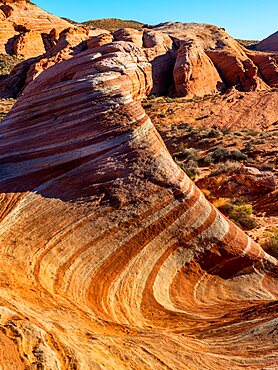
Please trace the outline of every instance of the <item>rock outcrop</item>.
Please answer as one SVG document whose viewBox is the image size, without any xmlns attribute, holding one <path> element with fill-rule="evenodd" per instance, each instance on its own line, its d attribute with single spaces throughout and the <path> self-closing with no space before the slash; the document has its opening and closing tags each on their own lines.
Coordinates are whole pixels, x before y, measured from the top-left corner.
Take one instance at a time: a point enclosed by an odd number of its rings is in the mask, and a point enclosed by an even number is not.
<svg viewBox="0 0 278 370">
<path fill-rule="evenodd" d="M 255 46 L 256 50 L 263 51 L 278 51 L 278 31 L 276 32 L 260 42 Z"/>
<path fill-rule="evenodd" d="M 277 261 L 268 255 L 239 229 L 227 220 L 207 201 L 199 190 L 173 161 L 162 140 L 139 102 L 151 89 L 151 68 L 142 51 L 132 43 L 115 42 L 110 44 L 87 50 L 43 72 L 26 88 L 22 96 L 0 126 L 0 169 L 1 317 L 1 366 L 8 370 L 32 367 L 51 369 L 189 369 L 250 369 L 277 368 L 278 362 L 275 352 L 275 319 L 277 291 Z"/>
<path fill-rule="evenodd" d="M 58 33 L 71 26 L 71 24 L 60 18 L 46 12 L 30 2 L 25 0 L 12 1 L 4 0 L 0 0 L 0 19 L 1 23 L 0 32 L 0 53 L 4 53 L 20 55 L 27 58 L 40 55 L 45 49 L 44 38 L 50 33 L 52 29 L 56 29 Z"/>
<path fill-rule="evenodd" d="M 178 96 L 185 96 L 189 98 L 195 96 L 203 96 L 209 94 L 214 94 L 224 89 L 224 84 L 212 61 L 198 44 L 190 42 L 185 42 L 179 47 L 173 72 L 175 84 L 175 94 Z"/>
<path fill-rule="evenodd" d="M 153 85 L 152 94 L 159 95 L 188 97 L 200 97 L 224 91 L 233 87 L 240 91 L 246 92 L 267 90 L 273 87 L 277 87 L 278 71 L 278 58 L 277 53 L 263 53 L 247 50 L 226 33 L 224 29 L 211 25 L 205 24 L 169 22 L 153 26 L 144 26 L 140 29 L 124 28 L 117 30 L 112 33 L 103 29 L 90 29 L 90 21 L 87 28 L 80 24 L 72 25 L 66 21 L 47 13 L 25 0 L 8 3 L 2 0 L 1 12 L 0 16 L 3 25 L 0 32 L 0 51 L 19 56 L 29 60 L 30 72 L 22 76 L 16 73 L 23 67 L 18 68 L 12 74 L 11 80 L 6 81 L 7 86 L 21 86 L 20 90 L 5 88 L 0 87 L 0 97 L 10 96 L 14 97 L 22 92 L 22 88 L 26 86 L 44 70 L 61 61 L 70 58 L 85 49 L 97 47 L 115 41 L 122 41 L 131 42 L 144 50 L 144 54 L 152 66 Z M 19 79 L 15 85 L 11 82 L 15 80 L 16 75 Z M 39 58 L 34 62 L 33 57 Z"/>
<path fill-rule="evenodd" d="M 271 87 L 278 87 L 278 54 L 264 53 L 250 51 L 246 53 L 248 56 L 258 68 L 259 71 L 262 77 L 267 84 Z"/>
</svg>

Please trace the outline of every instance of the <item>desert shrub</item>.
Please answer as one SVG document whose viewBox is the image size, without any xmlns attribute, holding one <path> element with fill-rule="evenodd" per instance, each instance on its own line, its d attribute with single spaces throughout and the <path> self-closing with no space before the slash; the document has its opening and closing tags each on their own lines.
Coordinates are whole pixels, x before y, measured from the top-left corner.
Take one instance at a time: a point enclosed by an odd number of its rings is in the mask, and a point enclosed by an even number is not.
<svg viewBox="0 0 278 370">
<path fill-rule="evenodd" d="M 217 129 L 212 128 L 208 133 L 206 136 L 206 137 L 211 138 L 216 138 L 220 136 L 220 131 Z"/>
<path fill-rule="evenodd" d="M 243 229 L 246 230 L 251 230 L 257 227 L 257 223 L 255 219 L 252 216 L 253 212 L 253 208 L 251 205 L 247 204 L 242 204 L 244 205 L 233 205 L 229 213 L 229 217 L 239 226 Z"/>
<path fill-rule="evenodd" d="M 243 134 L 239 131 L 237 131 L 233 133 L 235 134 L 233 135 L 238 136 L 243 136 Z"/>
<path fill-rule="evenodd" d="M 261 167 L 260 168 L 261 171 L 270 171 L 274 170 L 274 165 L 273 165 L 269 163 L 263 163 Z"/>
<path fill-rule="evenodd" d="M 259 134 L 259 132 L 255 130 L 248 130 L 247 133 L 247 135 L 255 137 L 254 136 L 260 135 Z"/>
<path fill-rule="evenodd" d="M 231 172 L 236 170 L 240 168 L 241 166 L 238 162 L 234 161 L 228 161 L 224 163 L 218 163 L 212 170 L 210 174 L 210 176 L 215 176 L 219 174 Z"/>
<path fill-rule="evenodd" d="M 234 160 L 236 161 L 245 160 L 249 157 L 240 151 L 241 150 L 235 149 L 231 150 L 224 148 L 218 147 L 220 148 L 216 148 L 212 153 L 205 157 L 205 162 L 212 164 L 212 163 L 225 162 L 228 160 Z"/>
<path fill-rule="evenodd" d="M 235 223 L 241 228 L 244 230 L 251 230 L 257 227 L 258 225 L 256 221 L 253 217 L 253 209 L 252 205 L 248 204 L 246 204 L 247 200 L 243 197 L 242 196 L 240 200 L 239 198 L 231 203 L 226 201 L 226 203 L 221 204 L 218 206 L 219 210 L 225 214 L 226 215 Z"/>
<path fill-rule="evenodd" d="M 193 160 L 189 160 L 187 163 L 183 162 L 176 161 L 176 162 L 180 167 L 192 181 L 193 180 L 197 177 L 196 176 L 201 172 L 199 172 L 197 163 Z"/>
<path fill-rule="evenodd" d="M 245 143 L 244 146 L 243 150 L 249 152 L 254 150 L 254 147 L 252 142 L 250 141 L 249 141 Z"/>
<path fill-rule="evenodd" d="M 230 159 L 236 160 L 241 161 L 239 160 L 244 160 L 248 159 L 248 156 L 243 153 L 239 150 L 237 149 L 233 149 L 235 150 L 231 150 L 229 156 Z"/>
<path fill-rule="evenodd" d="M 155 99 L 157 96 L 155 94 L 151 94 L 149 95 L 148 95 L 147 99 L 150 100 Z"/>
<path fill-rule="evenodd" d="M 230 128 L 225 127 L 221 129 L 222 134 L 225 135 L 232 133 L 231 132 Z"/>
<path fill-rule="evenodd" d="M 269 232 L 265 233 L 265 238 L 266 238 L 262 244 L 262 246 L 266 252 L 277 258 L 278 258 L 278 228 L 276 227 L 277 228 L 273 228 L 271 232 Z"/>
<path fill-rule="evenodd" d="M 178 159 L 181 159 L 192 160 L 196 162 L 199 160 L 198 154 L 198 150 L 197 150 L 193 148 L 187 148 L 187 144 L 185 143 L 180 143 L 178 147 L 178 149 L 179 151 L 173 154 L 174 157 Z"/>
</svg>

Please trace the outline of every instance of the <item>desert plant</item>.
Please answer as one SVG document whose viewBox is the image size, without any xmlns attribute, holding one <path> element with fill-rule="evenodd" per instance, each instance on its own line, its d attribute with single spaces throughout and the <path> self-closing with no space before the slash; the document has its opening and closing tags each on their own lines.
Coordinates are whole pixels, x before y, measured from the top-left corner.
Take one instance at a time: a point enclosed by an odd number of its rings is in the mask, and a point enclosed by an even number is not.
<svg viewBox="0 0 278 370">
<path fill-rule="evenodd" d="M 278 227 L 274 228 L 269 232 L 266 232 L 264 236 L 265 236 L 265 239 L 263 243 L 262 244 L 263 249 L 268 253 L 277 258 L 278 258 Z"/>
<path fill-rule="evenodd" d="M 257 223 L 255 219 L 252 217 L 253 211 L 253 207 L 249 204 L 244 204 L 240 205 L 233 205 L 229 213 L 229 217 L 239 226 L 245 230 L 251 230 L 257 227 Z"/>
<path fill-rule="evenodd" d="M 178 159 L 183 159 L 192 160 L 196 162 L 199 160 L 198 154 L 198 150 L 197 150 L 193 148 L 187 148 L 187 144 L 185 143 L 179 143 L 178 149 L 179 151 L 173 154 L 174 157 Z"/>
<path fill-rule="evenodd" d="M 201 172 L 199 172 L 197 163 L 193 160 L 189 160 L 187 163 L 178 161 L 176 159 L 176 162 L 180 167 L 192 181 L 193 180 L 197 177 L 196 176 Z"/>
<path fill-rule="evenodd" d="M 216 138 L 220 136 L 220 131 L 217 129 L 212 128 L 208 133 L 206 136 L 206 137 L 211 138 Z"/>
<path fill-rule="evenodd" d="M 239 150 L 237 149 L 231 150 L 224 148 L 218 147 L 220 148 L 216 148 L 212 153 L 205 157 L 204 161 L 208 163 L 213 164 L 211 163 L 225 162 L 228 160 L 233 160 L 237 161 L 244 160 L 248 159 L 248 156 L 243 153 Z"/>
<path fill-rule="evenodd" d="M 210 174 L 210 176 L 215 176 L 223 173 L 227 173 L 232 172 L 240 168 L 241 166 L 242 165 L 235 161 L 228 161 L 224 163 L 218 163 L 212 170 Z"/>
</svg>

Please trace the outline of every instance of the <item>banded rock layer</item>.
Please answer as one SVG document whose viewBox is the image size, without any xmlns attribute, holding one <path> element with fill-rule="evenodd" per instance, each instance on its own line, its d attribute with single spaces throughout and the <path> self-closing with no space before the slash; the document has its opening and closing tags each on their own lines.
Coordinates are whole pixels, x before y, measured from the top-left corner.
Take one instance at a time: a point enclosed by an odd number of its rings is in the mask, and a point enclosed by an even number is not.
<svg viewBox="0 0 278 370">
<path fill-rule="evenodd" d="M 151 68 L 141 49 L 128 42 L 114 42 L 82 53 L 43 72 L 26 90 L 0 127 L 0 222 L 1 343 L 0 362 L 3 369 L 40 368 L 49 369 L 250 369 L 277 368 L 278 362 L 275 353 L 275 335 L 277 286 L 275 282 L 278 261 L 268 255 L 239 229 L 220 214 L 173 161 L 158 133 L 142 108 L 140 101 L 151 89 Z"/>
<path fill-rule="evenodd" d="M 52 29 L 56 29 L 58 33 L 72 25 L 64 20 L 48 13 L 26 0 L 0 0 L 0 20 L 1 24 L 0 31 L 0 53 L 16 54 L 28 58 L 37 56 L 45 52 L 50 38 L 50 33 Z"/>
</svg>

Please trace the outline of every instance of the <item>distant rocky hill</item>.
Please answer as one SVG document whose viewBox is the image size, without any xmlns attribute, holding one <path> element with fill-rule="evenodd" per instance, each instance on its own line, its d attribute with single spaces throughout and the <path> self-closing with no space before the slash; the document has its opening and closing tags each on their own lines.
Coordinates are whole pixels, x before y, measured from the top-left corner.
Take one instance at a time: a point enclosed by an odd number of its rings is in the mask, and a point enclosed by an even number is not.
<svg viewBox="0 0 278 370">
<path fill-rule="evenodd" d="M 278 31 L 276 32 L 260 42 L 255 46 L 256 50 L 265 51 L 278 51 Z"/>
<path fill-rule="evenodd" d="M 131 20 L 125 20 L 114 18 L 108 18 L 92 20 L 80 23 L 74 21 L 67 18 L 62 18 L 65 20 L 75 25 L 89 26 L 91 28 L 97 28 L 104 29 L 108 30 L 112 32 L 118 29 L 123 28 L 131 28 L 138 29 L 142 27 L 143 23 Z"/>
</svg>

